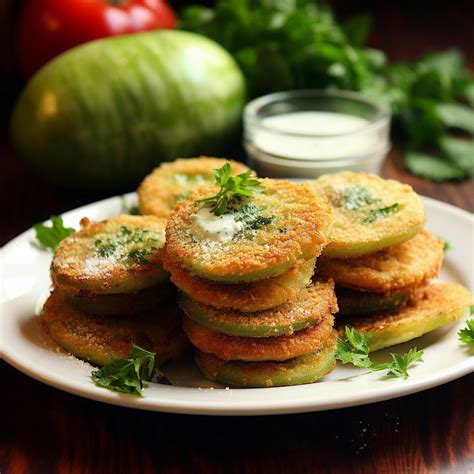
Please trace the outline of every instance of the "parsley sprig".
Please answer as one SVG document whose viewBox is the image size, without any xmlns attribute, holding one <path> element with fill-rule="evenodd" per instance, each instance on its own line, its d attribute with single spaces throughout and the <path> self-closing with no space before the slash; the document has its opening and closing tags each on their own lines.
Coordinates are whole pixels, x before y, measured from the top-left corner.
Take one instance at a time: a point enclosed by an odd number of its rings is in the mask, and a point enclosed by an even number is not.
<svg viewBox="0 0 474 474">
<path fill-rule="evenodd" d="M 466 320 L 466 327 L 459 330 L 458 335 L 459 340 L 463 343 L 468 344 L 474 344 L 474 319 L 470 319 Z"/>
<path fill-rule="evenodd" d="M 132 350 L 126 359 L 114 358 L 112 362 L 99 369 L 92 372 L 91 377 L 94 383 L 99 386 L 110 390 L 142 397 L 142 390 L 146 382 L 150 380 L 152 377 L 161 383 L 170 384 L 167 380 L 161 373 L 155 374 L 156 369 L 154 369 L 155 357 L 155 353 L 146 350 L 134 344 Z"/>
<path fill-rule="evenodd" d="M 391 353 L 392 361 L 380 364 L 376 364 L 369 358 L 369 334 L 363 334 L 359 332 L 354 328 L 347 326 L 345 328 L 345 339 L 338 338 L 336 352 L 336 359 L 345 364 L 350 363 L 357 367 L 368 369 L 374 371 L 387 370 L 387 375 L 391 377 L 399 377 L 405 379 L 409 377 L 407 368 L 412 364 L 423 361 L 423 350 L 410 349 L 406 354 L 397 354 Z"/>
<path fill-rule="evenodd" d="M 221 168 L 213 170 L 216 183 L 220 188 L 219 192 L 215 195 L 210 197 L 198 200 L 197 203 L 211 206 L 211 211 L 217 216 L 233 211 L 247 198 L 252 196 L 256 193 L 262 192 L 263 188 L 259 180 L 252 176 L 252 171 L 250 170 L 235 176 L 232 175 L 232 169 L 229 163 L 225 163 Z"/>
<path fill-rule="evenodd" d="M 36 233 L 36 238 L 42 248 L 49 249 L 54 251 L 62 240 L 76 231 L 75 228 L 65 227 L 61 216 L 51 216 L 50 219 L 52 224 L 51 226 L 47 226 L 41 223 L 38 223 L 33 226 Z"/>
</svg>

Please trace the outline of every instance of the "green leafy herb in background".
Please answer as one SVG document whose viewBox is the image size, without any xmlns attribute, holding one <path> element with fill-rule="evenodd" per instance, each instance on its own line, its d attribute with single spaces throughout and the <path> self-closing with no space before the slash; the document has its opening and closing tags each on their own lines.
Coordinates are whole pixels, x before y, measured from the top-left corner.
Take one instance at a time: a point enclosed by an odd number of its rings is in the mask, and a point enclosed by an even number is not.
<svg viewBox="0 0 474 474">
<path fill-rule="evenodd" d="M 155 358 L 155 354 L 134 345 L 132 350 L 128 357 L 124 359 L 116 358 L 110 363 L 92 372 L 91 377 L 94 383 L 99 386 L 111 390 L 119 392 L 138 396 L 142 397 L 142 390 L 145 381 L 149 381 L 153 373 Z"/>
<path fill-rule="evenodd" d="M 411 364 L 422 361 L 423 351 L 417 351 L 415 347 L 404 354 L 397 354 L 391 353 L 392 361 L 379 364 L 374 364 L 369 357 L 369 334 L 364 334 L 360 333 L 354 328 L 347 326 L 345 328 L 345 339 L 337 338 L 336 359 L 344 364 L 350 363 L 357 367 L 368 369 L 374 371 L 387 370 L 387 375 L 393 377 L 408 378 L 408 368 Z"/>
<path fill-rule="evenodd" d="M 49 249 L 54 251 L 63 239 L 75 232 L 74 228 L 65 227 L 61 216 L 51 216 L 50 218 L 52 225 L 48 226 L 41 223 L 38 223 L 33 226 L 36 233 L 36 238 L 42 248 Z"/>
<path fill-rule="evenodd" d="M 466 327 L 459 330 L 458 335 L 460 341 L 466 344 L 474 344 L 474 319 L 468 319 L 470 320 L 466 320 Z M 472 311 L 471 309 L 471 313 L 472 315 Z"/>
<path fill-rule="evenodd" d="M 235 176 L 232 175 L 232 170 L 229 163 L 225 163 L 221 168 L 213 170 L 214 172 L 216 184 L 221 188 L 216 195 L 196 201 L 198 204 L 201 203 L 211 206 L 211 210 L 217 217 L 234 210 L 242 203 L 243 199 L 253 196 L 256 193 L 264 191 L 259 180 L 252 176 L 252 171 L 250 170 Z"/>
<path fill-rule="evenodd" d="M 474 79 L 466 67 L 461 53 L 455 49 L 425 55 L 416 62 L 401 62 L 389 64 L 381 51 L 364 47 L 371 29 L 371 17 L 360 15 L 339 24 L 329 9 L 316 5 L 310 0 L 218 0 L 214 9 L 192 5 L 183 10 L 181 27 L 212 38 L 230 51 L 243 70 L 252 97 L 275 91 L 299 88 L 339 88 L 359 91 L 386 104 L 393 113 L 394 127 L 403 141 L 407 155 L 406 165 L 412 173 L 433 180 L 460 179 L 474 174 L 473 138 L 474 134 Z M 464 134 L 462 139 L 455 137 L 460 133 Z"/>
</svg>

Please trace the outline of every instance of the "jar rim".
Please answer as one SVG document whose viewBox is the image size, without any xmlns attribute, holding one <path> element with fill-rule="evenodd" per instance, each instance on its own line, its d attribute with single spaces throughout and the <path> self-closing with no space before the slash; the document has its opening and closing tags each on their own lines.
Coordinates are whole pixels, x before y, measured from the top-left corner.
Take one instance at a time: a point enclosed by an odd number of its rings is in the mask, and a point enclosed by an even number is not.
<svg viewBox="0 0 474 474">
<path fill-rule="evenodd" d="M 298 90 L 293 90 L 276 92 L 259 97 L 251 101 L 245 106 L 244 113 L 244 123 L 246 128 L 251 127 L 257 128 L 284 136 L 307 138 L 311 137 L 316 138 L 328 138 L 347 137 L 352 136 L 370 131 L 386 124 L 390 119 L 390 113 L 387 106 L 363 95 L 356 92 L 344 90 L 302 89 Z M 348 132 L 319 134 L 315 133 L 291 132 L 278 129 L 269 126 L 263 122 L 264 119 L 258 116 L 258 112 L 264 107 L 270 104 L 280 102 L 290 102 L 295 99 L 303 99 L 305 98 L 331 98 L 354 101 L 373 108 L 376 113 L 375 117 L 366 125 L 357 129 Z M 325 111 L 316 109 L 314 111 Z"/>
</svg>

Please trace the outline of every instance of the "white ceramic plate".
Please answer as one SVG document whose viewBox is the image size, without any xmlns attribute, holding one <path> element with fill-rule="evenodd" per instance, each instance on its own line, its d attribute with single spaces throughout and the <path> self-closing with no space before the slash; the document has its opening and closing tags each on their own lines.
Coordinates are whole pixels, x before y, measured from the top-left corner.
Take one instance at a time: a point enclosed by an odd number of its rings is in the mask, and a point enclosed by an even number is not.
<svg viewBox="0 0 474 474">
<path fill-rule="evenodd" d="M 121 395 L 95 386 L 90 380 L 91 366 L 63 352 L 42 333 L 35 313 L 50 289 L 48 272 L 51 254 L 38 249 L 33 243 L 34 231 L 30 229 L 6 245 L 2 251 L 2 308 L 0 321 L 1 355 L 7 362 L 26 374 L 44 383 L 77 395 L 108 403 L 142 409 L 176 413 L 222 415 L 254 415 L 291 413 L 324 410 L 370 403 L 410 394 L 442 384 L 472 372 L 474 363 L 473 353 L 458 342 L 457 332 L 464 322 L 431 333 L 411 342 L 390 348 L 391 352 L 403 352 L 414 346 L 425 351 L 424 362 L 411 369 L 409 380 L 387 379 L 380 373 L 366 373 L 362 370 L 341 365 L 320 382 L 303 386 L 259 389 L 230 389 L 205 380 L 191 361 L 166 368 L 165 373 L 172 382 L 172 386 L 149 384 L 144 393 L 144 398 Z M 460 283 L 472 290 L 473 280 L 473 235 L 474 221 L 471 214 L 449 205 L 424 197 L 427 210 L 427 229 L 451 242 L 453 249 L 447 252 L 441 279 Z M 63 217 L 67 225 L 77 227 L 81 217 L 86 216 L 95 221 L 121 212 L 120 198 L 112 198 L 65 213 Z M 373 355 L 376 360 L 389 360 L 389 351 L 382 350 Z M 134 193 L 126 196 L 131 204 L 136 198 Z"/>
</svg>

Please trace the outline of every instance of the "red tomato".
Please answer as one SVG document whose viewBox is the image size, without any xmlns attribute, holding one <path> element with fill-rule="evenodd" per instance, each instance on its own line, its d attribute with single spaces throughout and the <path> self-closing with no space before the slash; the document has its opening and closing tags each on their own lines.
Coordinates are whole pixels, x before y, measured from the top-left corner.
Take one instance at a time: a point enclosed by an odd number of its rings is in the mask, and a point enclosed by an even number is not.
<svg viewBox="0 0 474 474">
<path fill-rule="evenodd" d="M 175 14 L 165 0 L 27 0 L 19 19 L 16 32 L 16 44 L 18 63 L 21 73 L 25 78 L 30 76 L 45 63 L 58 54 L 79 44 L 98 38 L 161 28 L 174 28 L 177 21 Z"/>
</svg>

